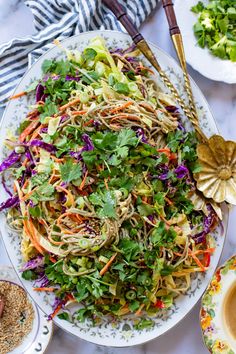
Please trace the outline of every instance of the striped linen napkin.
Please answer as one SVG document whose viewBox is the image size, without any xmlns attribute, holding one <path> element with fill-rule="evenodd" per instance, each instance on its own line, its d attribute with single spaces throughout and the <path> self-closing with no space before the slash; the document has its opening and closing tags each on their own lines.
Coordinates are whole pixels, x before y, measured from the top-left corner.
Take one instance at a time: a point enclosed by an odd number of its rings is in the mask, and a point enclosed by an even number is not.
<svg viewBox="0 0 236 354">
<path fill-rule="evenodd" d="M 82 32 L 100 29 L 108 29 L 124 31 L 124 29 L 109 10 L 103 5 L 101 0 L 24 0 L 26 5 L 30 7 L 34 17 L 34 25 L 37 32 L 32 36 L 20 39 L 14 39 L 0 46 L 0 107 L 4 105 L 18 82 L 27 69 L 27 67 L 47 50 L 51 47 L 54 39 L 62 40 L 68 37 Z M 151 12 L 156 7 L 158 0 L 120 0 L 120 3 L 124 5 L 129 15 L 138 28 L 141 24 Z"/>
</svg>

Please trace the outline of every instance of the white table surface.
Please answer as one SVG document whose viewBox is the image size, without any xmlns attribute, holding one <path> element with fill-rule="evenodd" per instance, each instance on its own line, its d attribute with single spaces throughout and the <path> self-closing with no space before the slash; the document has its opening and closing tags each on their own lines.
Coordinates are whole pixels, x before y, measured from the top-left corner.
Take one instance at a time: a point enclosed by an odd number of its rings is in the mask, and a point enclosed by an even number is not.
<svg viewBox="0 0 236 354">
<path fill-rule="evenodd" d="M 207 354 L 208 352 L 202 342 L 198 319 L 200 304 L 198 304 L 185 319 L 167 334 L 147 344 L 133 348 L 121 349 L 106 348 L 97 346 L 83 341 L 57 328 L 47 350 L 47 354 Z M 229 85 L 209 80 L 205 78 L 190 68 L 190 73 L 206 97 L 213 113 L 220 131 L 223 136 L 228 139 L 236 140 L 236 85 Z M 0 0 L 0 44 L 13 38 L 25 36 L 34 32 L 32 16 L 28 8 L 26 8 L 22 0 Z M 166 20 L 163 12 L 159 5 L 154 15 L 143 25 L 142 32 L 146 38 L 159 46 L 173 56 L 175 56 L 169 35 Z M 236 209 L 231 211 L 227 236 L 227 240 L 220 263 L 236 252 Z M 10 263 L 0 239 L 0 264 L 8 265 Z"/>
</svg>

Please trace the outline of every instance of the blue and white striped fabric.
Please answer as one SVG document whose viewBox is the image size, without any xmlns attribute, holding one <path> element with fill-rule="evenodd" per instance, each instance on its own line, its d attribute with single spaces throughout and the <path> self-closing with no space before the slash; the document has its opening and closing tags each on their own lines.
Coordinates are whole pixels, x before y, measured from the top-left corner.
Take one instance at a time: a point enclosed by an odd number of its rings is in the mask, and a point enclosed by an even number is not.
<svg viewBox="0 0 236 354">
<path fill-rule="evenodd" d="M 51 47 L 54 39 L 62 40 L 72 35 L 87 31 L 98 29 L 103 29 L 124 30 L 111 12 L 103 5 L 101 0 L 25 0 L 25 4 L 30 7 L 34 17 L 34 24 L 37 31 L 35 35 L 21 39 L 14 39 L 0 46 L 0 106 L 4 105 L 18 82 L 32 61 L 36 59 Z M 156 6 L 158 0 L 120 0 L 127 10 L 127 12 L 138 28 L 141 24 Z"/>
</svg>

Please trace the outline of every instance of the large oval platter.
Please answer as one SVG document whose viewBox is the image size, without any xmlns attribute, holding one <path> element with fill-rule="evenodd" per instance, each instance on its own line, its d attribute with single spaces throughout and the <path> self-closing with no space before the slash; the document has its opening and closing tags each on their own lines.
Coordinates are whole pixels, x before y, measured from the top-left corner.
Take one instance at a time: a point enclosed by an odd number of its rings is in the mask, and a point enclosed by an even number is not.
<svg viewBox="0 0 236 354">
<path fill-rule="evenodd" d="M 223 247 L 228 217 L 228 211 L 224 210 L 223 228 L 218 228 L 214 234 L 216 245 L 216 249 L 209 270 L 204 274 L 199 274 L 192 279 L 191 287 L 185 295 L 177 298 L 172 308 L 168 310 L 161 310 L 155 319 L 155 323 L 153 327 L 140 330 L 135 329 L 132 322 L 128 320 L 122 320 L 110 323 L 105 317 L 99 325 L 94 326 L 89 322 L 80 323 L 75 317 L 71 323 L 56 318 L 55 323 L 67 331 L 81 338 L 94 343 L 102 345 L 120 347 L 137 345 L 153 339 L 163 334 L 176 325 L 179 321 L 183 319 L 199 300 L 207 286 L 217 266 Z M 6 248 L 13 265 L 21 280 L 23 285 L 41 309 L 47 314 L 52 313 L 51 304 L 53 300 L 45 294 L 41 293 L 37 293 L 32 290 L 32 284 L 28 281 L 22 280 L 20 270 L 22 263 L 22 258 L 20 248 L 20 236 L 8 229 L 5 213 L 1 213 L 0 218 L 0 228 Z M 4 140 L 9 129 L 14 132 L 28 111 L 28 105 L 33 103 L 30 99 L 24 96 L 18 100 L 10 102 L 7 107 L 2 121 L 0 137 L 0 159 L 3 159 L 6 153 L 4 146 Z M 95 31 L 82 34 L 67 39 L 61 44 L 68 49 L 77 49 L 82 50 L 92 38 L 100 34 L 106 41 L 109 48 L 125 48 L 131 44 L 129 36 L 120 32 L 110 31 Z M 208 137 L 217 132 L 217 128 L 207 103 L 203 95 L 195 83 L 192 82 L 194 94 L 202 128 Z M 178 90 L 184 98 L 183 83 L 181 69 L 173 59 L 157 47 L 150 44 L 162 67 L 167 73 Z M 41 78 L 41 66 L 44 60 L 63 57 L 63 53 L 56 47 L 53 48 L 47 52 L 29 69 L 22 79 L 15 91 L 16 92 L 24 91 L 27 86 L 36 79 Z M 3 201 L 7 196 L 2 186 L 0 186 L 0 201 Z"/>
</svg>

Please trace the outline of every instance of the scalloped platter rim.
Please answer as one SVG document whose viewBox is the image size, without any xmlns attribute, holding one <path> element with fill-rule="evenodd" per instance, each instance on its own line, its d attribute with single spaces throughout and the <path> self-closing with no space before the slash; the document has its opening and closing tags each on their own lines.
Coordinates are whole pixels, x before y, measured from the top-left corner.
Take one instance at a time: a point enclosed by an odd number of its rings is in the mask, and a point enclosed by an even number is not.
<svg viewBox="0 0 236 354">
<path fill-rule="evenodd" d="M 216 250 L 212 258 L 211 266 L 205 274 L 199 274 L 193 278 L 191 287 L 186 294 L 178 297 L 170 310 L 161 310 L 155 318 L 153 327 L 140 330 L 136 330 L 130 320 L 126 319 L 111 323 L 105 318 L 95 327 L 89 322 L 80 323 L 73 316 L 73 324 L 57 318 L 55 319 L 55 323 L 62 328 L 80 338 L 96 344 L 114 347 L 123 347 L 137 345 L 144 343 L 156 338 L 165 333 L 173 327 L 187 315 L 201 297 L 217 266 L 223 247 L 228 219 L 228 209 L 224 208 L 223 213 L 224 217 L 223 221 L 224 229 L 223 233 L 219 227 L 214 234 L 216 246 Z M 19 270 L 22 265 L 22 260 L 19 243 L 19 236 L 7 227 L 6 218 L 5 214 L 1 212 L 0 219 L 0 231 L 2 235 L 6 249 L 13 265 L 23 285 L 31 296 L 42 310 L 47 314 L 51 313 L 51 306 L 53 299 L 46 294 L 33 292 L 32 283 L 22 279 Z M 118 47 L 125 48 L 131 44 L 131 38 L 126 34 L 115 31 L 94 31 L 76 35 L 65 40 L 61 43 L 65 48 L 70 49 L 77 48 L 81 50 L 87 45 L 90 39 L 98 35 L 102 36 L 106 40 L 108 47 L 113 48 Z M 8 129 L 15 130 L 18 125 L 27 112 L 28 99 L 25 95 L 18 100 L 9 102 L 4 114 L 1 126 L 0 141 L 0 161 L 4 158 L 5 153 L 4 146 L 4 140 Z M 150 45 L 161 65 L 174 83 L 184 99 L 185 95 L 183 89 L 183 81 L 180 68 L 173 58 L 154 45 L 150 43 Z M 217 132 L 217 128 L 207 103 L 202 93 L 195 83 L 191 79 L 194 94 L 200 119 L 200 124 L 206 135 L 210 136 Z M 59 58 L 64 56 L 57 47 L 53 47 L 42 56 L 39 59 L 26 73 L 16 88 L 15 93 L 22 91 L 34 80 L 40 77 L 42 62 L 46 59 Z M 0 201 L 6 199 L 6 195 L 2 186 L 0 186 Z"/>
</svg>

